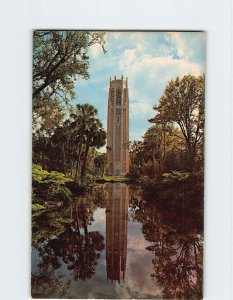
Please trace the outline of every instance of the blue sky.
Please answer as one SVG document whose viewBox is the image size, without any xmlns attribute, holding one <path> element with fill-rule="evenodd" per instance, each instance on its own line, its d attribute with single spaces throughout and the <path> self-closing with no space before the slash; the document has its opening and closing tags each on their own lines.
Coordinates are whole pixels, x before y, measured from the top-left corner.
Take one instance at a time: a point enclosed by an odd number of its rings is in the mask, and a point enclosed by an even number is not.
<svg viewBox="0 0 233 300">
<path fill-rule="evenodd" d="M 130 140 L 141 140 L 145 132 L 151 125 L 148 121 L 155 113 L 152 107 L 157 103 L 165 88 L 168 82 L 178 76 L 181 77 L 186 74 L 197 75 L 202 75 L 205 71 L 205 33 L 201 32 L 106 32 L 106 47 L 107 53 L 104 54 L 101 47 L 97 45 L 92 46 L 89 50 L 90 64 L 89 68 L 90 76 L 89 80 L 78 79 L 76 86 L 76 98 L 74 103 L 89 103 L 93 105 L 98 109 L 99 116 L 106 130 L 108 90 L 110 77 L 128 77 L 129 95 L 129 113 L 130 131 L 129 136 Z"/>
</svg>

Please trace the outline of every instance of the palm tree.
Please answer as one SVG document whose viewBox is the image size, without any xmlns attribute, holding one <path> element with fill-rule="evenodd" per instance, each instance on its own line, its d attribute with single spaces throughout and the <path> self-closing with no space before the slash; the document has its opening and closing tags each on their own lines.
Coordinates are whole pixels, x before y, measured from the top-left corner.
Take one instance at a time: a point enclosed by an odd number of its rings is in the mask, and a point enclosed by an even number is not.
<svg viewBox="0 0 233 300">
<path fill-rule="evenodd" d="M 74 121 L 70 124 L 75 128 L 76 141 L 78 144 L 76 166 L 76 180 L 80 175 L 82 180 L 85 175 L 88 154 L 90 147 L 95 147 L 99 148 L 105 144 L 106 137 L 106 133 L 102 127 L 102 124 L 97 117 L 97 113 L 98 113 L 97 109 L 93 106 L 88 104 L 77 104 L 75 112 L 70 116 Z M 81 161 L 83 162 L 81 166 Z"/>
<path fill-rule="evenodd" d="M 87 162 L 88 155 L 90 147 L 93 147 L 98 149 L 106 144 L 106 133 L 104 129 L 102 128 L 102 124 L 98 119 L 92 118 L 89 123 L 88 125 L 89 125 L 85 132 L 86 138 L 85 148 L 83 158 L 83 162 L 81 172 L 81 179 L 83 179 L 85 175 Z"/>
</svg>

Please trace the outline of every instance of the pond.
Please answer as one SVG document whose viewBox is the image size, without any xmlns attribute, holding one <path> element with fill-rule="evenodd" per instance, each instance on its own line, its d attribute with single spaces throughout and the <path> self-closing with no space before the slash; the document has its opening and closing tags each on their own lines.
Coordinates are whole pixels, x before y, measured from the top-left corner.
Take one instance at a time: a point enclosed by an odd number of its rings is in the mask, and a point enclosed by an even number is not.
<svg viewBox="0 0 233 300">
<path fill-rule="evenodd" d="M 95 186 L 82 195 L 76 195 L 71 203 L 56 209 L 52 208 L 32 217 L 32 297 L 37 298 L 82 298 L 147 299 L 202 299 L 203 232 L 203 218 L 202 199 L 191 201 L 185 190 L 180 193 L 180 189 L 167 192 L 161 197 L 163 201 L 157 201 L 157 195 L 152 191 L 145 192 L 140 186 L 123 183 L 109 183 Z M 178 205 L 171 200 L 177 196 L 179 201 Z"/>
</svg>

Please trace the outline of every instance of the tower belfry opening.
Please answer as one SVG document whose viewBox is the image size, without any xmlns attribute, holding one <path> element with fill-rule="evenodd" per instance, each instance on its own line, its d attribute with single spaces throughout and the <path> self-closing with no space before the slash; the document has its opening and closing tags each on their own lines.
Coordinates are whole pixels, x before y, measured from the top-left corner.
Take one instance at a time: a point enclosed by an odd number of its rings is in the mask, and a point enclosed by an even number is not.
<svg viewBox="0 0 233 300">
<path fill-rule="evenodd" d="M 129 109 L 128 86 L 128 78 L 124 79 L 123 76 L 118 80 L 115 75 L 114 81 L 110 79 L 109 87 L 108 106 L 107 131 L 107 146 L 108 168 L 108 174 L 112 176 L 126 175 L 129 171 L 129 153 L 128 149 L 129 135 Z"/>
</svg>

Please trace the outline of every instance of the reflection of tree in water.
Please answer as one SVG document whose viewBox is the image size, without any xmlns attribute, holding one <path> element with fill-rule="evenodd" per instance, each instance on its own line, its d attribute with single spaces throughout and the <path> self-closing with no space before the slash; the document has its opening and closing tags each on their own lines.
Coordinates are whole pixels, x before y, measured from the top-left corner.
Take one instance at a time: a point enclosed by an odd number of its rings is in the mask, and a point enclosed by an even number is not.
<svg viewBox="0 0 233 300">
<path fill-rule="evenodd" d="M 100 233 L 95 231 L 82 235 L 79 233 L 70 229 L 68 229 L 56 238 L 49 240 L 47 244 L 44 248 L 39 248 L 40 251 L 41 261 L 38 265 L 39 275 L 32 274 L 32 288 L 38 293 L 37 287 L 42 292 L 47 287 L 48 282 L 52 282 L 53 284 L 59 284 L 61 278 L 54 275 L 54 271 L 61 266 L 61 259 L 66 265 L 68 270 L 72 271 L 73 276 L 75 280 L 80 279 L 84 281 L 95 274 L 95 270 L 100 253 L 104 248 L 103 237 Z"/>
<path fill-rule="evenodd" d="M 44 236 L 37 239 L 33 245 L 35 249 L 39 251 L 39 255 L 41 259 L 40 263 L 38 265 L 38 272 L 33 274 L 32 275 L 32 290 L 35 294 L 41 291 L 44 297 L 44 289 L 49 281 L 54 281 L 55 285 L 62 280 L 60 277 L 55 277 L 54 272 L 56 270 L 61 266 L 62 262 L 66 264 L 67 269 L 71 271 L 74 279 L 86 280 L 96 273 L 95 272 L 97 261 L 100 256 L 100 252 L 104 249 L 104 237 L 99 232 L 95 231 L 89 232 L 87 227 L 93 222 L 93 213 L 97 207 L 91 199 L 91 195 L 85 195 L 85 197 L 78 197 L 72 204 L 69 210 L 70 211 L 71 223 L 69 224 L 65 224 L 65 229 L 53 238 Z M 38 283 L 40 279 L 41 287 Z M 43 278 L 46 279 L 43 284 Z M 57 295 L 59 295 L 59 289 Z"/>
<path fill-rule="evenodd" d="M 95 268 L 97 264 L 97 261 L 100 256 L 100 252 L 104 249 L 103 237 L 100 233 L 95 231 L 87 233 L 86 232 L 84 236 L 76 231 L 69 229 L 62 233 L 58 238 L 50 240 L 45 248 L 45 250 L 48 254 L 56 257 L 57 258 L 61 258 L 63 262 L 67 265 L 67 269 L 72 271 L 74 279 L 80 279 L 84 281 L 90 277 L 95 274 Z"/>
<path fill-rule="evenodd" d="M 153 244 L 146 249 L 154 254 L 152 262 L 154 271 L 151 275 L 156 284 L 161 288 L 163 298 L 170 299 L 202 299 L 202 265 L 203 253 L 202 226 L 202 198 L 202 192 L 199 191 L 195 192 L 189 190 L 188 198 L 186 198 L 186 188 L 182 187 L 166 189 L 166 198 L 163 193 L 159 194 L 155 197 L 153 193 L 149 193 L 140 200 L 140 191 L 131 191 L 131 206 L 130 210 L 133 219 L 142 222 L 143 225 L 142 230 L 146 240 L 150 241 Z"/>
<path fill-rule="evenodd" d="M 159 286 L 162 287 L 163 293 L 163 297 L 167 299 L 201 299 L 202 297 L 202 255 L 202 241 L 197 237 L 188 236 L 187 238 L 176 238 L 174 239 L 167 237 L 147 248 L 147 250 L 152 251 L 155 257 L 152 262 L 153 264 L 154 273 L 151 275 Z"/>
<path fill-rule="evenodd" d="M 91 191 L 93 199 L 93 201 L 98 207 L 102 208 L 106 208 L 108 195 L 107 188 L 107 184 L 101 184 L 97 186 L 94 186 Z"/>
<path fill-rule="evenodd" d="M 56 269 L 61 266 L 60 265 L 57 261 L 57 260 L 48 256 L 46 256 L 42 263 L 39 264 L 38 268 L 38 272 L 34 273 L 31 278 L 32 288 L 32 296 L 35 298 L 40 298 L 42 294 L 44 298 L 63 297 L 66 295 L 70 285 L 70 280 L 64 280 L 64 276 L 60 274 L 56 274 Z"/>
<path fill-rule="evenodd" d="M 129 194 L 130 198 L 129 205 L 129 209 L 128 214 L 129 220 L 139 222 L 141 222 L 146 219 L 145 218 L 144 210 L 145 208 L 145 202 L 142 197 L 142 189 L 137 186 L 131 185 L 133 186 L 129 186 Z"/>
</svg>

